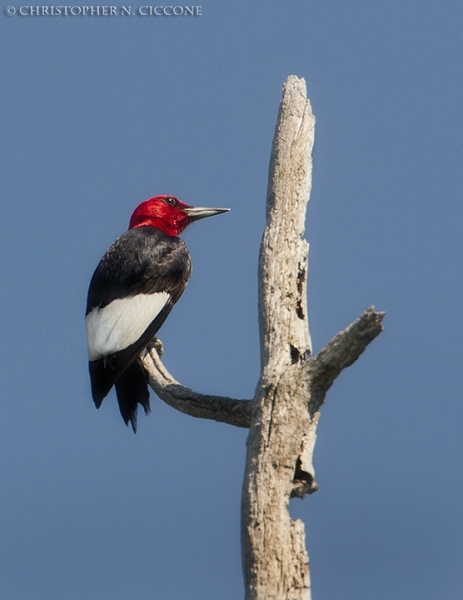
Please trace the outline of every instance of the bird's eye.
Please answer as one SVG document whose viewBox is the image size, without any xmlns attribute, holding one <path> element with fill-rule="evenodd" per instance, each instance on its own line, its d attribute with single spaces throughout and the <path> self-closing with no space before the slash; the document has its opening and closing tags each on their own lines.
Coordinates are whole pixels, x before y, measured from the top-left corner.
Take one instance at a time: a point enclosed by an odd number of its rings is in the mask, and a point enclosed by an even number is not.
<svg viewBox="0 0 463 600">
<path fill-rule="evenodd" d="M 169 205 L 174 206 L 176 205 L 176 200 L 174 198 L 170 197 L 166 197 L 164 200 L 165 203 Z"/>
</svg>

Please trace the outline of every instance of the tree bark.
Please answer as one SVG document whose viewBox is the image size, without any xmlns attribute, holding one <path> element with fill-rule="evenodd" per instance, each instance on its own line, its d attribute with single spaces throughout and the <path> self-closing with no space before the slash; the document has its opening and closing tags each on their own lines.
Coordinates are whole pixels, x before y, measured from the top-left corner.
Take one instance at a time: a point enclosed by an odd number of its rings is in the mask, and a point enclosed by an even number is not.
<svg viewBox="0 0 463 600">
<path fill-rule="evenodd" d="M 262 241 L 259 260 L 259 315 L 261 350 L 261 377 L 256 391 L 255 406 L 247 447 L 247 458 L 243 489 L 242 516 L 242 540 L 243 562 L 247 599 L 310 599 L 310 581 L 303 523 L 291 521 L 288 509 L 289 498 L 294 495 L 295 481 L 304 480 L 308 491 L 315 485 L 312 476 L 306 478 L 303 461 L 307 462 L 307 440 L 315 437 L 315 427 L 308 409 L 307 386 L 300 386 L 301 368 L 311 351 L 306 305 L 307 258 L 308 244 L 303 238 L 306 208 L 310 193 L 312 165 L 311 152 L 313 145 L 315 120 L 305 93 L 305 82 L 291 76 L 285 83 L 271 154 L 267 200 L 267 222 Z"/>
<path fill-rule="evenodd" d="M 307 315 L 306 289 L 308 266 L 308 243 L 303 239 L 306 208 L 311 188 L 312 151 L 315 120 L 307 97 L 304 80 L 291 76 L 285 82 L 272 149 L 267 200 L 267 220 L 259 255 L 259 321 L 261 360 L 261 375 L 253 400 L 242 400 L 198 394 L 180 384 L 170 375 L 161 362 L 159 347 L 154 344 L 141 359 L 152 387 L 159 397 L 175 408 L 193 416 L 211 419 L 250 429 L 248 440 L 242 502 L 242 550 L 246 600 L 311 600 L 310 579 L 303 522 L 290 519 L 288 505 L 291 497 L 300 497 L 318 490 L 312 460 L 320 408 L 331 385 L 343 369 L 351 365 L 382 330 L 383 313 L 368 309 L 353 323 L 329 342 L 315 357 L 310 358 L 311 346 Z"/>
</svg>

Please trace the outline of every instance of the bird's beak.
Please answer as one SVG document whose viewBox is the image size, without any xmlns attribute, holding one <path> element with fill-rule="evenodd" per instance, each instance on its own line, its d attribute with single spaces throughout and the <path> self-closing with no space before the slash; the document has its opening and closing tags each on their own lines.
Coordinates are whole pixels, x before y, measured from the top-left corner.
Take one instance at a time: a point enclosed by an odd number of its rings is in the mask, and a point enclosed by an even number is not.
<svg viewBox="0 0 463 600">
<path fill-rule="evenodd" d="M 225 212 L 227 212 L 231 209 L 227 208 L 219 208 L 197 207 L 189 207 L 184 209 L 184 211 L 189 217 L 191 221 L 193 221 L 212 216 Z"/>
</svg>

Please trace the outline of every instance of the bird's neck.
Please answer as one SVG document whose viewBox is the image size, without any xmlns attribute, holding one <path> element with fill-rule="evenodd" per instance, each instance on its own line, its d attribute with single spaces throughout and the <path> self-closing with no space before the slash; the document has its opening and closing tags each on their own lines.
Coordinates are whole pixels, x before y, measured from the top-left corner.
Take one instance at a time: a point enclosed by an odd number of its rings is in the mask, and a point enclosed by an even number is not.
<svg viewBox="0 0 463 600">
<path fill-rule="evenodd" d="M 167 221 L 159 219 L 155 219 L 151 217 L 137 219 L 134 223 L 131 222 L 129 229 L 133 229 L 141 227 L 152 227 L 157 229 L 172 237 L 178 236 L 188 225 L 188 218 L 178 219 L 174 219 Z"/>
</svg>

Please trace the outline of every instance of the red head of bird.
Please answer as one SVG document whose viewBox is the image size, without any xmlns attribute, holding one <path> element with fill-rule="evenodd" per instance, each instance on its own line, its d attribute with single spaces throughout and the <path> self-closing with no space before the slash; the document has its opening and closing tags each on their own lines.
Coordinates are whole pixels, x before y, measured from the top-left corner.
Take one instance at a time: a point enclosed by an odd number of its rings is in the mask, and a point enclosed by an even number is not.
<svg viewBox="0 0 463 600">
<path fill-rule="evenodd" d="M 129 229 L 145 226 L 155 227 L 161 230 L 169 236 L 177 236 L 192 222 L 199 219 L 215 215 L 230 210 L 226 208 L 216 208 L 192 207 L 182 202 L 173 196 L 169 195 L 164 195 L 151 198 L 143 202 L 135 209 L 130 220 Z"/>
</svg>

